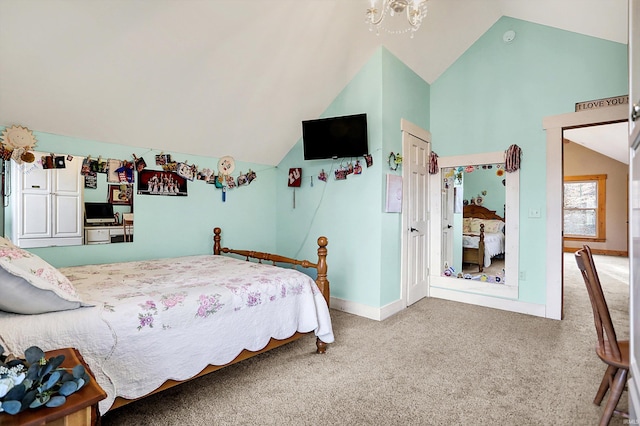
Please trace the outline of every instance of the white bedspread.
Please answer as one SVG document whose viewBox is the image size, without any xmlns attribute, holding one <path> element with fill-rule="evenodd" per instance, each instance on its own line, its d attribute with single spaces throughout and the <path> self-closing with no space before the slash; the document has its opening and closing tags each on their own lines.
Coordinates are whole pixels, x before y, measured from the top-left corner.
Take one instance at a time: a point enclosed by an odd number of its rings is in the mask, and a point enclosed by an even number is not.
<svg viewBox="0 0 640 426">
<path fill-rule="evenodd" d="M 83 300 L 93 302 L 97 306 L 67 311 L 36 315 L 19 315 L 0 312 L 0 337 L 9 351 L 21 355 L 28 346 L 37 345 L 45 351 L 63 347 L 77 347 L 109 396 L 99 404 L 101 412 L 106 412 L 116 397 L 137 398 L 149 393 L 169 379 L 184 380 L 194 376 L 209 364 L 220 365 L 230 362 L 244 349 L 255 351 L 263 348 L 271 338 L 286 339 L 295 333 L 312 331 L 327 344 L 334 341 L 329 311 L 324 299 L 312 278 L 295 270 L 242 261 L 224 256 L 203 255 L 161 260 L 85 266 L 60 269 L 74 284 Z"/>
<path fill-rule="evenodd" d="M 505 252 L 505 235 L 502 233 L 484 233 L 484 244 L 485 248 L 484 253 L 484 267 L 489 267 L 491 264 L 491 258 L 497 255 Z M 463 247 L 468 248 L 478 248 L 479 244 L 479 236 L 476 236 L 463 234 Z"/>
</svg>

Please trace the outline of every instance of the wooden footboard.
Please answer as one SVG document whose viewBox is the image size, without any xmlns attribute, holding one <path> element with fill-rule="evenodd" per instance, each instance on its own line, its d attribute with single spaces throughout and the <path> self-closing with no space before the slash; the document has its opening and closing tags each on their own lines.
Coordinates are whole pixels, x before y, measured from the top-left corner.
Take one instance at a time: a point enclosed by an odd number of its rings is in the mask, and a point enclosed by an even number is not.
<svg viewBox="0 0 640 426">
<path fill-rule="evenodd" d="M 253 251 L 230 249 L 226 247 L 221 247 L 221 228 L 217 227 L 214 230 L 214 255 L 219 255 L 223 253 L 234 254 L 245 257 L 248 262 L 250 258 L 257 259 L 259 263 L 266 261 L 272 262 L 273 265 L 280 264 L 285 264 L 298 265 L 307 268 L 313 268 L 317 270 L 316 284 L 323 295 L 328 307 L 330 299 L 330 291 L 329 282 L 327 278 L 327 265 L 326 261 L 328 240 L 323 236 L 319 237 L 317 241 L 318 245 L 318 259 L 317 263 L 313 263 L 307 260 L 299 260 L 278 255 Z M 316 341 L 317 353 L 326 353 L 326 343 L 317 338 Z"/>
<path fill-rule="evenodd" d="M 219 255 L 223 253 L 234 254 L 245 257 L 247 261 L 251 258 L 257 259 L 261 264 L 263 260 L 271 262 L 274 265 L 283 263 L 301 266 L 305 268 L 313 268 L 317 270 L 317 277 L 315 281 L 329 306 L 330 293 L 329 284 L 327 277 L 327 264 L 326 262 L 328 241 L 326 237 L 322 236 L 318 238 L 317 243 L 319 247 L 317 251 L 318 257 L 317 263 L 313 263 L 307 260 L 299 260 L 278 255 L 260 252 L 243 250 L 237 250 L 221 247 L 221 228 L 217 227 L 214 230 L 214 246 L 213 251 L 214 255 Z"/>
<path fill-rule="evenodd" d="M 318 259 L 316 263 L 305 260 L 299 260 L 272 254 L 252 251 L 230 249 L 221 247 L 221 228 L 214 228 L 214 244 L 213 251 L 214 255 L 220 255 L 224 253 L 239 255 L 245 257 L 247 261 L 251 258 L 257 259 L 260 264 L 264 261 L 269 261 L 274 264 L 285 264 L 298 265 L 307 268 L 315 268 L 317 272 L 316 282 L 328 305 L 329 305 L 330 293 L 329 282 L 327 278 L 327 265 L 326 261 L 328 241 L 326 237 L 318 237 Z M 296 332 L 293 336 L 283 340 L 271 339 L 263 349 L 256 351 L 244 350 L 232 361 L 224 365 L 210 365 L 192 378 L 184 381 L 169 380 L 145 397 L 162 391 L 205 375 L 244 360 L 294 341 L 308 334 Z M 112 410 L 143 398 L 133 399 L 125 399 L 118 396 L 109 410 Z M 316 341 L 317 353 L 326 353 L 327 344 L 317 337 Z"/>
</svg>

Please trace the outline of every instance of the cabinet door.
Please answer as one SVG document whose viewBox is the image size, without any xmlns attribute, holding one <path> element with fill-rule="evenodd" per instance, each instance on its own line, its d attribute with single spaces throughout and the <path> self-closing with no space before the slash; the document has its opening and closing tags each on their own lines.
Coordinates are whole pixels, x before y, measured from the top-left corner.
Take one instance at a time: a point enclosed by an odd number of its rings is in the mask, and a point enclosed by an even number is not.
<svg viewBox="0 0 640 426">
<path fill-rule="evenodd" d="M 52 191 L 51 186 L 51 177 L 49 171 L 43 169 L 39 164 L 35 163 L 29 164 L 26 163 L 14 168 L 16 177 L 18 181 L 19 197 L 16 215 L 19 220 L 17 226 L 18 238 L 48 238 L 51 234 L 51 224 L 50 219 L 52 206 L 51 205 L 50 195 Z"/>
<path fill-rule="evenodd" d="M 52 222 L 53 226 L 52 233 L 52 238 L 82 237 L 82 196 L 80 168 L 82 160 L 74 157 L 74 161 L 66 161 L 66 168 L 51 170 L 53 183 L 52 202 Z"/>
</svg>

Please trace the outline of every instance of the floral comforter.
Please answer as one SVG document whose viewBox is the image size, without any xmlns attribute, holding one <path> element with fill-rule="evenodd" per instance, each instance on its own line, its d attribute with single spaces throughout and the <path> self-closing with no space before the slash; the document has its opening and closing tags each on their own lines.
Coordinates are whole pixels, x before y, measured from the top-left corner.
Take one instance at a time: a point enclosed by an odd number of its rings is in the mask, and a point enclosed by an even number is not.
<svg viewBox="0 0 640 426">
<path fill-rule="evenodd" d="M 74 285 L 84 301 L 96 305 L 68 311 L 26 316 L 0 312 L 0 332 L 6 348 L 20 355 L 30 345 L 37 345 L 46 350 L 70 346 L 78 348 L 108 395 L 100 404 L 101 412 L 106 412 L 116 397 L 137 398 L 151 392 L 168 379 L 184 380 L 194 376 L 209 364 L 220 365 L 230 362 L 244 349 L 255 351 L 263 348 L 271 338 L 286 339 L 295 333 L 313 331 L 323 342 L 330 343 L 334 340 L 328 306 L 312 278 L 295 270 L 242 261 L 230 257 L 204 255 L 159 260 L 83 266 L 59 269 Z"/>
</svg>

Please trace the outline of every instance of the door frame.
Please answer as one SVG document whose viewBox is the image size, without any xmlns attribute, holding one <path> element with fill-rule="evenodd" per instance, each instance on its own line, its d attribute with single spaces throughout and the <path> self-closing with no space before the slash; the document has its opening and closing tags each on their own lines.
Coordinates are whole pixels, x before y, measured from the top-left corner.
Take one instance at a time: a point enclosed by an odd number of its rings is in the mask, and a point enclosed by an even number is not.
<svg viewBox="0 0 640 426">
<path fill-rule="evenodd" d="M 546 132 L 546 191 L 547 195 L 546 204 L 546 290 L 545 317 L 558 320 L 562 319 L 563 307 L 563 239 L 562 235 L 563 221 L 563 130 L 572 128 L 606 124 L 627 120 L 629 105 L 619 105 L 610 107 L 545 117 L 543 119 L 543 128 Z"/>
<path fill-rule="evenodd" d="M 407 296 L 408 290 L 408 259 L 409 251 L 408 246 L 409 240 L 408 236 L 409 222 L 408 213 L 409 215 L 409 193 L 407 183 L 410 177 L 409 175 L 410 171 L 408 167 L 402 167 L 403 191 L 401 230 L 401 293 L 400 297 L 404 308 L 408 306 Z M 402 138 L 403 158 L 407 153 L 404 152 L 405 140 L 405 133 L 410 134 L 422 140 L 426 141 L 429 146 L 429 153 L 431 150 L 431 133 L 406 119 L 402 118 L 400 123 Z M 430 219 L 430 212 L 431 206 L 429 196 L 427 200 L 428 212 L 428 222 Z M 429 251 L 427 249 L 425 265 L 429 265 Z M 427 297 L 429 297 L 429 286 L 427 281 Z M 429 187 L 431 177 L 429 176 L 427 183 L 427 187 Z M 430 274 L 427 274 L 428 281 Z"/>
</svg>

